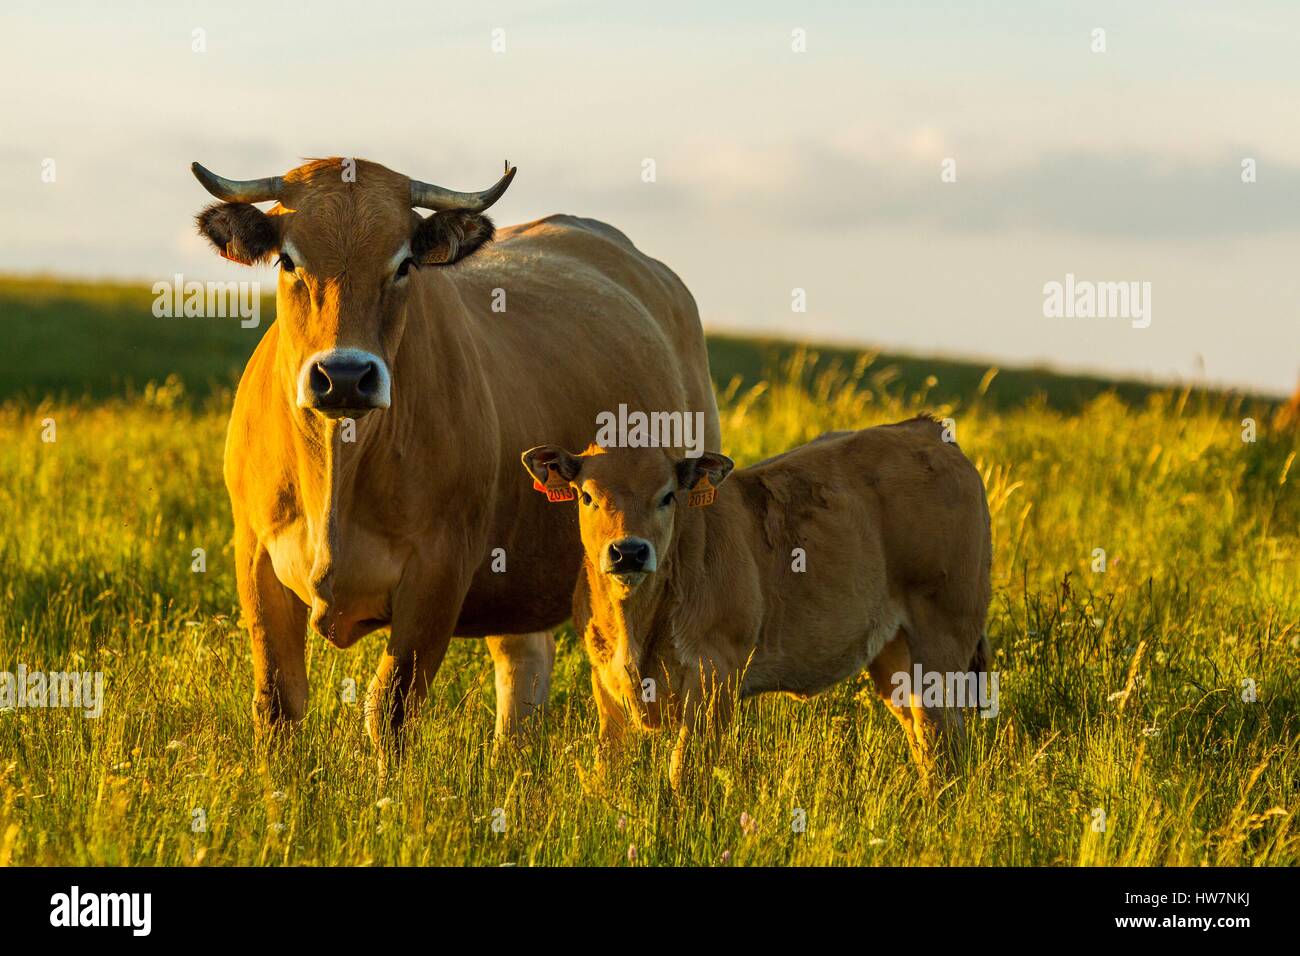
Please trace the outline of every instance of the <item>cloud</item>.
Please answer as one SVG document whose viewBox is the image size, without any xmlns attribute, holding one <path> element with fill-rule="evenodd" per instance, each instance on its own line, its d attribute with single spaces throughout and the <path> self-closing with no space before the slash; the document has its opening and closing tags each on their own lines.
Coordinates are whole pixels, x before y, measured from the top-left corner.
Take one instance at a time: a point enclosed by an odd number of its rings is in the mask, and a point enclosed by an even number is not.
<svg viewBox="0 0 1300 956">
<path fill-rule="evenodd" d="M 890 154 L 827 143 L 745 147 L 726 143 L 702 145 L 660 163 L 653 204 L 662 213 L 735 217 L 796 232 L 917 225 L 953 234 L 1029 232 L 1145 240 L 1201 239 L 1291 231 L 1300 227 L 1294 211 L 1300 204 L 1300 166 L 1273 165 L 1257 156 L 1257 183 L 1242 183 L 1242 161 L 1250 151 L 1223 152 L 1214 160 L 1174 158 L 1147 152 L 1048 151 L 1019 163 L 987 168 L 956 154 L 957 182 L 941 182 L 940 165 L 946 154 L 938 134 L 923 130 L 896 142 Z M 635 202 L 625 178 L 581 185 L 577 190 L 589 207 L 622 209 Z"/>
</svg>

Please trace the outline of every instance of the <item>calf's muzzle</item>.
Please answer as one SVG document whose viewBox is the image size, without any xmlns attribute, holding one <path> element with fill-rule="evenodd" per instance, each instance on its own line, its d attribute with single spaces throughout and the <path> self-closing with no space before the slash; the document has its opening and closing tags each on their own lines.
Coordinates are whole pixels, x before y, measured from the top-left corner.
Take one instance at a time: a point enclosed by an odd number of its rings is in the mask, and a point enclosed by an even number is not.
<svg viewBox="0 0 1300 956">
<path fill-rule="evenodd" d="M 650 573 L 656 570 L 657 565 L 654 547 L 650 542 L 638 537 L 628 537 L 611 542 L 602 555 L 602 570 L 607 573 L 616 574 Z"/>
</svg>

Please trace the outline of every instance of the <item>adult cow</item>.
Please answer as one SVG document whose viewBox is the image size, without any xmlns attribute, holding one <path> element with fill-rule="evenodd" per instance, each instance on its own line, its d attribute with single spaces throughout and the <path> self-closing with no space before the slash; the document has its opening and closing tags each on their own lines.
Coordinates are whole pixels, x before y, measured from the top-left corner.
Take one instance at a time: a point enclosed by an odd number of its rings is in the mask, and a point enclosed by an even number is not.
<svg viewBox="0 0 1300 956">
<path fill-rule="evenodd" d="M 310 161 L 281 177 L 234 182 L 193 164 L 195 177 L 218 200 L 197 215 L 199 230 L 226 257 L 251 264 L 278 258 L 277 316 L 248 363 L 236 395 L 225 451 L 225 476 L 233 507 L 238 594 L 252 643 L 255 721 L 260 728 L 303 717 L 309 695 L 304 656 L 308 624 L 340 649 L 387 625 L 391 636 L 366 698 L 367 728 L 379 745 L 418 707 L 453 635 L 487 638 L 496 671 L 496 734 L 513 734 L 547 699 L 554 653 L 552 629 L 567 618 L 582 553 L 572 510 L 555 508 L 516 480 L 517 452 L 545 436 L 580 449 L 593 440 L 598 413 L 618 407 L 704 412 L 706 448 L 719 447 L 719 423 L 697 307 L 683 283 L 664 265 L 644 255 L 618 230 L 593 220 L 558 215 L 498 232 L 484 212 L 504 193 L 516 170 L 482 193 L 462 193 L 410 179 L 372 162 L 335 159 Z M 252 203 L 277 201 L 266 213 Z"/>
</svg>

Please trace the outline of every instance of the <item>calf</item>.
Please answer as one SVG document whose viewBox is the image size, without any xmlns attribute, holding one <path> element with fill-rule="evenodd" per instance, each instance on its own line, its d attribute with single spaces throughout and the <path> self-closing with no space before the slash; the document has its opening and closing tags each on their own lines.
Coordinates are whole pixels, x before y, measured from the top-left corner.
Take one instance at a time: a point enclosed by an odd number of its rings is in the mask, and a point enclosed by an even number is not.
<svg viewBox="0 0 1300 956">
<path fill-rule="evenodd" d="M 912 754 L 924 772 L 939 737 L 962 726 L 961 709 L 911 686 L 914 673 L 956 675 L 984 672 L 989 659 L 984 627 L 990 596 L 991 537 L 986 498 L 979 473 L 933 419 L 917 418 L 903 423 L 829 435 L 731 476 L 733 461 L 717 453 L 682 459 L 663 449 L 591 449 L 576 456 L 555 445 L 535 447 L 522 455 L 525 466 L 552 501 L 577 497 L 584 564 L 574 595 L 574 622 L 588 650 L 602 739 L 618 738 L 626 728 L 681 723 L 670 776 L 678 785 L 688 734 L 703 721 L 718 729 L 726 724 L 733 699 L 775 690 L 806 698 L 867 668 L 881 697 L 904 728 Z"/>
</svg>

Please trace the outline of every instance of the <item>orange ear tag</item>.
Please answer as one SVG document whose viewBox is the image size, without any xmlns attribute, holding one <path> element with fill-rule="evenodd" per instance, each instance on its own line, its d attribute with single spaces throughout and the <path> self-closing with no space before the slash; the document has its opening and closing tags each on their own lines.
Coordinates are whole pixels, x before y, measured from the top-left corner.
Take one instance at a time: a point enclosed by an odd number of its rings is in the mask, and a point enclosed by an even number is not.
<svg viewBox="0 0 1300 956">
<path fill-rule="evenodd" d="M 710 483 L 707 474 L 702 476 L 688 494 L 688 506 L 694 508 L 710 506 L 715 500 L 717 495 L 717 489 Z"/>
<path fill-rule="evenodd" d="M 225 249 L 219 253 L 222 257 L 234 262 L 244 265 L 251 265 L 251 259 L 244 258 L 238 253 L 237 248 L 233 240 L 231 240 L 225 245 Z"/>
<path fill-rule="evenodd" d="M 546 493 L 549 502 L 555 503 L 575 500 L 576 494 L 570 486 L 559 473 L 555 465 L 549 465 L 548 470 L 548 478 L 546 484 L 542 487 L 539 482 L 534 481 L 534 487 Z"/>
</svg>

